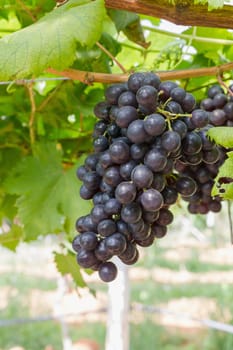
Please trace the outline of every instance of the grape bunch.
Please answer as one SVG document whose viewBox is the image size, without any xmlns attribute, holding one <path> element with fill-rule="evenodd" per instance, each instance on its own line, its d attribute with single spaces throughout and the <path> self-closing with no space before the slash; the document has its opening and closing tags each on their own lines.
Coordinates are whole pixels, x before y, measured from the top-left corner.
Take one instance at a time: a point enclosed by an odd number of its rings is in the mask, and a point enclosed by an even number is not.
<svg viewBox="0 0 233 350">
<path fill-rule="evenodd" d="M 219 199 L 212 199 L 211 192 L 216 171 L 224 158 L 224 152 L 206 137 L 206 132 L 211 125 L 209 112 L 202 105 L 198 109 L 194 96 L 173 82 L 169 81 L 161 82 L 158 76 L 153 73 L 133 73 L 125 84 L 115 84 L 108 87 L 105 92 L 105 100 L 97 104 L 94 109 L 95 116 L 99 119 L 95 125 L 93 135 L 93 153 L 87 156 L 84 163 L 77 171 L 77 176 L 83 183 L 80 189 L 80 197 L 86 200 L 92 200 L 93 208 L 89 214 L 78 219 L 76 223 L 76 229 L 79 233 L 74 239 L 72 245 L 77 254 L 77 262 L 81 267 L 96 270 L 103 281 L 108 282 L 114 280 L 117 274 L 117 269 L 111 258 L 116 255 L 126 265 L 134 264 L 139 258 L 139 247 L 147 247 L 153 244 L 155 239 L 164 237 L 167 232 L 167 226 L 174 220 L 170 207 L 177 202 L 178 196 L 189 202 L 188 208 L 191 213 L 205 213 L 211 210 L 217 213 L 222 207 Z"/>
</svg>

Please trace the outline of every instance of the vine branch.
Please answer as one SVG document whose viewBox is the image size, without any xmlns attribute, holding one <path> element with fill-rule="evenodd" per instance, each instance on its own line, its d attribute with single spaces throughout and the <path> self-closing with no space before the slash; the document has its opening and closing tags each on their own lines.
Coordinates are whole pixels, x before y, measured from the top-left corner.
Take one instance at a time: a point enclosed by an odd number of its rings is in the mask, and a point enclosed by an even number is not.
<svg viewBox="0 0 233 350">
<path fill-rule="evenodd" d="M 33 84 L 28 84 L 30 85 L 26 85 L 28 90 L 29 98 L 31 106 L 31 110 L 29 118 L 29 128 L 30 140 L 32 146 L 35 142 L 35 121 L 36 107 L 33 90 Z"/>
<path fill-rule="evenodd" d="M 128 72 L 126 70 L 120 62 L 106 49 L 103 45 L 98 42 L 96 42 L 96 44 L 106 55 L 110 57 L 121 70 L 124 73 Z"/>
<path fill-rule="evenodd" d="M 108 8 L 131 11 L 134 12 L 164 19 L 179 25 L 197 26 L 201 26 L 223 28 L 233 29 L 233 6 L 229 5 L 225 5 L 221 8 L 214 10 L 208 11 L 208 5 L 196 4 L 194 6 L 194 1 L 186 0 L 188 1 L 178 1 L 175 5 L 168 1 L 160 0 L 126 0 L 122 1 L 116 0 L 105 0 L 105 6 Z"/>
<path fill-rule="evenodd" d="M 56 75 L 65 77 L 69 78 L 73 80 L 77 80 L 86 84 L 91 84 L 95 82 L 104 83 L 108 84 L 109 83 L 119 83 L 127 81 L 128 77 L 130 73 L 118 74 L 99 73 L 95 72 L 91 72 L 69 69 L 62 71 L 58 71 L 52 68 L 47 69 L 48 72 Z M 222 73 L 229 70 L 233 69 L 233 62 L 231 62 L 216 66 L 205 68 L 199 68 L 179 70 L 165 71 L 160 71 L 154 72 L 159 76 L 161 80 L 167 80 L 184 79 L 197 77 L 208 76 L 218 76 Z"/>
</svg>

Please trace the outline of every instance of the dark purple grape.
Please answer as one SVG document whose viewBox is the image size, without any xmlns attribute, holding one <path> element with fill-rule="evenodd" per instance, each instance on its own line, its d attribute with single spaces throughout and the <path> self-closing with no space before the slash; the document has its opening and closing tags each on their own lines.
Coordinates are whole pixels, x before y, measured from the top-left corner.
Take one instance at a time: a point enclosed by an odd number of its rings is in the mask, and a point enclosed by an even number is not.
<svg viewBox="0 0 233 350">
<path fill-rule="evenodd" d="M 125 237 L 123 234 L 119 233 L 113 233 L 112 235 L 108 236 L 105 240 L 105 244 L 107 249 L 114 255 L 118 255 L 123 253 L 127 246 L 127 242 Z"/>
<path fill-rule="evenodd" d="M 97 154 L 93 153 L 93 154 L 88 155 L 85 161 L 85 166 L 88 170 L 93 171 L 97 170 L 96 169 L 96 166 L 99 160 L 99 154 Z"/>
<path fill-rule="evenodd" d="M 116 187 L 122 180 L 122 176 L 121 178 L 120 173 L 119 166 L 113 166 L 108 168 L 107 168 L 104 174 L 104 176 L 103 178 L 105 182 L 111 186 Z"/>
<path fill-rule="evenodd" d="M 214 108 L 213 100 L 210 98 L 206 98 L 202 100 L 200 106 L 203 109 L 207 111 L 212 111 Z"/>
<path fill-rule="evenodd" d="M 131 241 L 132 240 L 132 236 L 127 223 L 120 219 L 116 221 L 117 231 L 118 232 L 122 233 L 126 238 L 127 241 Z"/>
<path fill-rule="evenodd" d="M 172 174 L 172 172 L 174 168 L 174 160 L 170 158 L 168 158 L 167 161 L 166 165 L 162 171 L 161 174 L 164 175 L 169 175 L 171 172 Z"/>
<path fill-rule="evenodd" d="M 193 124 L 196 128 L 201 128 L 205 127 L 208 123 L 209 121 L 209 117 L 208 112 L 204 111 L 206 110 L 199 109 L 195 109 L 194 111 L 193 109 L 191 120 Z"/>
<path fill-rule="evenodd" d="M 98 260 L 102 261 L 106 261 L 112 258 L 113 254 L 109 251 L 105 244 L 105 239 L 101 239 L 103 240 L 100 240 L 97 246 L 94 251 L 95 255 L 96 256 Z"/>
<path fill-rule="evenodd" d="M 138 119 L 138 113 L 135 107 L 131 106 L 122 106 L 118 111 L 116 115 L 116 124 L 121 128 L 127 128 L 130 123 Z"/>
<path fill-rule="evenodd" d="M 208 207 L 209 209 L 209 210 L 215 213 L 220 212 L 222 207 L 221 203 L 219 201 L 213 200 L 209 203 Z"/>
<path fill-rule="evenodd" d="M 82 185 L 80 188 L 80 197 L 83 199 L 88 200 L 92 198 L 95 193 L 95 191 L 93 190 L 88 189 L 85 185 Z"/>
<path fill-rule="evenodd" d="M 170 101 L 166 103 L 166 105 L 165 110 L 173 114 L 182 114 L 185 112 L 182 109 L 180 104 L 174 101 Z"/>
<path fill-rule="evenodd" d="M 161 208 L 159 211 L 159 216 L 156 222 L 157 222 L 157 224 L 161 225 L 166 226 L 172 223 L 173 219 L 174 219 L 174 215 L 173 214 L 169 209 L 165 208 Z"/>
<path fill-rule="evenodd" d="M 113 122 L 108 126 L 107 131 L 107 133 L 110 137 L 115 138 L 119 136 L 120 136 L 121 132 L 121 130 L 119 126 L 114 122 Z"/>
<path fill-rule="evenodd" d="M 119 258 L 123 261 L 121 262 L 127 263 L 125 262 L 130 261 L 134 258 L 135 258 L 137 250 L 136 245 L 135 243 L 127 242 L 127 246 L 125 250 L 122 254 L 119 255 Z"/>
<path fill-rule="evenodd" d="M 128 162 L 121 165 L 120 166 L 120 174 L 124 180 L 130 180 L 131 178 L 131 173 L 133 169 L 134 169 L 137 164 L 138 163 L 134 160 L 132 160 L 128 161 Z"/>
<path fill-rule="evenodd" d="M 88 171 L 84 165 L 83 165 L 78 168 L 77 169 L 76 174 L 78 178 L 78 179 L 82 181 L 85 175 Z"/>
<path fill-rule="evenodd" d="M 153 180 L 151 186 L 151 188 L 155 189 L 160 192 L 165 188 L 166 183 L 166 179 L 164 175 L 162 174 L 157 173 L 155 174 L 154 175 Z"/>
<path fill-rule="evenodd" d="M 204 151 L 203 154 L 203 161 L 208 164 L 213 164 L 217 162 L 220 158 L 220 152 L 218 147 L 217 146 L 208 151 Z"/>
<path fill-rule="evenodd" d="M 195 132 L 188 132 L 185 137 L 182 141 L 182 145 L 183 153 L 188 155 L 192 155 L 197 153 L 201 151 L 202 147 L 202 141 L 200 136 Z"/>
<path fill-rule="evenodd" d="M 172 130 L 176 132 L 180 135 L 180 136 L 182 140 L 185 136 L 188 130 L 187 126 L 182 120 L 176 119 L 178 120 L 173 121 L 171 125 L 172 125 Z"/>
<path fill-rule="evenodd" d="M 84 230 L 85 231 L 89 231 L 96 232 L 97 228 L 97 225 L 93 220 L 91 216 L 92 215 L 86 215 L 84 218 L 83 224 Z"/>
<path fill-rule="evenodd" d="M 184 112 L 188 112 L 188 113 L 192 111 L 195 107 L 196 103 L 196 101 L 193 95 L 189 93 L 186 93 L 186 94 L 182 102 L 181 101 L 181 106 Z"/>
<path fill-rule="evenodd" d="M 149 85 L 145 85 L 141 87 L 140 87 L 137 92 L 136 95 L 136 99 L 139 105 L 146 106 L 150 105 L 156 107 L 157 100 L 157 96 L 158 92 L 153 86 Z"/>
<path fill-rule="evenodd" d="M 74 251 L 78 253 L 82 248 L 80 243 L 80 239 L 81 235 L 77 235 L 77 237 L 76 235 L 72 242 L 72 247 Z"/>
<path fill-rule="evenodd" d="M 168 205 L 175 204 L 178 198 L 178 194 L 176 189 L 172 187 L 166 186 L 162 192 L 161 193 L 163 197 L 164 203 L 166 205 Z"/>
<path fill-rule="evenodd" d="M 101 221 L 108 218 L 108 216 L 106 212 L 104 210 L 104 205 L 96 205 L 96 207 L 95 205 L 91 211 L 91 217 L 94 223 L 97 224 Z"/>
<path fill-rule="evenodd" d="M 135 248 L 135 252 L 134 256 L 130 259 L 124 259 L 124 255 L 123 257 L 119 256 L 119 257 L 124 264 L 129 265 L 133 265 L 138 261 L 139 257 L 139 253 L 137 249 L 138 248 Z"/>
<path fill-rule="evenodd" d="M 138 240 L 134 241 L 140 246 L 143 247 L 147 247 L 151 246 L 154 242 L 155 236 L 151 233 L 148 237 L 142 240 Z"/>
<path fill-rule="evenodd" d="M 162 142 L 162 146 L 165 150 L 169 152 L 177 150 L 181 145 L 181 140 L 180 136 L 177 132 L 168 130 L 170 131 L 168 131 L 164 132 L 161 138 Z"/>
<path fill-rule="evenodd" d="M 215 126 L 219 126 L 224 125 L 227 119 L 226 114 L 224 111 L 225 110 L 219 109 L 215 109 L 214 111 L 210 112 L 209 116 L 210 122 L 211 123 Z"/>
<path fill-rule="evenodd" d="M 100 221 L 97 227 L 97 231 L 100 236 L 105 237 L 109 236 L 115 232 L 116 232 L 116 225 L 114 221 L 114 220 L 109 219 L 105 219 L 105 220 Z"/>
<path fill-rule="evenodd" d="M 228 120 L 233 121 L 233 102 L 229 102 L 227 103 L 226 103 L 223 109 L 225 113 Z"/>
<path fill-rule="evenodd" d="M 108 261 L 110 262 L 105 262 L 100 265 L 99 268 L 99 276 L 102 281 L 106 282 L 110 282 L 114 280 L 116 278 L 117 274 L 117 270 L 116 265 L 112 262 Z"/>
<path fill-rule="evenodd" d="M 146 142 L 148 139 L 148 135 L 144 128 L 144 124 L 143 120 L 138 119 L 129 124 L 127 131 L 127 136 L 131 142 L 138 144 Z"/>
<path fill-rule="evenodd" d="M 159 86 L 159 96 L 162 101 L 165 101 L 170 97 L 171 91 L 175 88 L 179 86 L 175 83 L 170 81 L 163 81 Z"/>
<path fill-rule="evenodd" d="M 221 87 L 221 86 L 218 85 L 214 85 L 208 89 L 208 97 L 212 98 L 219 93 L 224 93 L 224 91 Z"/>
<path fill-rule="evenodd" d="M 198 181 L 202 184 L 209 181 L 211 178 L 210 172 L 209 171 L 206 167 L 202 166 L 195 172 L 195 176 Z"/>
<path fill-rule="evenodd" d="M 98 189 L 100 184 L 100 176 L 94 171 L 90 171 L 92 172 L 87 172 L 84 176 L 83 180 L 84 186 L 88 189 L 92 191 Z"/>
<path fill-rule="evenodd" d="M 96 248 L 98 241 L 97 237 L 95 232 L 93 232 L 87 231 L 89 232 L 85 232 L 80 235 L 80 244 L 83 249 L 88 251 L 90 250 L 94 250 Z"/>
<path fill-rule="evenodd" d="M 119 96 L 125 91 L 127 90 L 126 85 L 124 84 L 116 84 L 109 86 L 105 91 L 105 96 L 107 101 L 112 105 L 117 104 Z"/>
<path fill-rule="evenodd" d="M 108 200 L 104 205 L 104 211 L 109 215 L 116 215 L 120 213 L 121 208 L 121 204 L 116 198 L 112 198 Z"/>
<path fill-rule="evenodd" d="M 144 74 L 144 78 L 142 82 L 142 86 L 145 85 L 150 85 L 156 88 L 157 90 L 159 86 L 161 82 L 161 81 L 158 75 L 157 75 L 152 72 L 147 72 L 145 73 Z"/>
<path fill-rule="evenodd" d="M 128 161 L 130 157 L 130 150 L 128 145 L 124 142 L 120 140 L 113 142 L 110 146 L 109 150 L 112 160 L 117 164 L 122 164 Z"/>
<path fill-rule="evenodd" d="M 110 154 L 109 150 L 107 150 L 102 153 L 101 154 L 99 158 L 99 163 L 102 168 L 105 169 L 112 165 L 113 163 L 112 158 Z"/>
<path fill-rule="evenodd" d="M 141 205 L 135 202 L 131 202 L 133 203 L 126 204 L 122 207 L 121 214 L 121 215 L 122 220 L 128 223 L 132 224 L 136 222 L 141 218 L 142 214 Z"/>
<path fill-rule="evenodd" d="M 94 108 L 94 113 L 97 118 L 102 119 L 108 121 L 109 119 L 109 113 L 111 106 L 112 105 L 110 105 L 106 102 L 101 102 L 97 104 L 96 105 Z"/>
<path fill-rule="evenodd" d="M 141 203 L 145 211 L 155 211 L 160 209 L 163 205 L 163 198 L 160 192 L 154 189 L 149 189 L 145 191 L 144 191 L 141 197 Z"/>
<path fill-rule="evenodd" d="M 132 160 L 134 160 L 139 161 L 143 159 L 145 154 L 148 149 L 148 145 L 144 144 L 132 144 L 130 148 L 130 153 Z"/>
<path fill-rule="evenodd" d="M 106 130 L 108 125 L 105 121 L 101 120 L 97 122 L 94 127 L 94 131 L 93 136 L 94 138 L 101 135 L 105 135 L 104 134 Z"/>
<path fill-rule="evenodd" d="M 105 136 L 101 135 L 99 136 L 94 140 L 93 144 L 95 152 L 98 153 L 105 151 L 109 146 L 108 140 Z"/>
<path fill-rule="evenodd" d="M 144 209 L 142 216 L 143 219 L 145 223 L 146 223 L 150 224 L 154 222 L 158 219 L 159 215 L 159 211 L 145 211 Z"/>
<path fill-rule="evenodd" d="M 129 203 L 133 201 L 135 199 L 136 195 L 137 192 L 136 187 L 133 183 L 125 181 L 126 182 L 121 182 L 117 187 L 115 191 L 115 196 L 118 201 L 123 204 Z"/>
<path fill-rule="evenodd" d="M 170 97 L 175 101 L 179 103 L 181 103 L 185 97 L 186 93 L 186 92 L 183 88 L 177 87 L 175 87 L 175 88 L 171 90 Z"/>
<path fill-rule="evenodd" d="M 213 99 L 213 104 L 215 108 L 220 108 L 224 107 L 224 106 L 228 101 L 228 100 L 227 96 L 223 93 L 219 93 L 215 95 Z"/>
<path fill-rule="evenodd" d="M 137 165 L 132 172 L 131 177 L 132 180 L 135 185 L 140 189 L 144 188 L 148 188 L 151 186 L 153 179 L 153 172 L 145 165 Z"/>
<path fill-rule="evenodd" d="M 154 223 L 153 225 L 152 223 L 151 229 L 151 233 L 152 233 L 154 237 L 159 238 L 161 238 L 165 236 L 167 232 L 167 227 L 162 225 L 160 225 L 156 223 Z"/>
<path fill-rule="evenodd" d="M 94 251 L 89 251 L 82 249 L 78 252 L 77 257 L 77 261 L 80 266 L 84 268 L 89 268 L 99 262 L 99 261 L 94 253 Z"/>
<path fill-rule="evenodd" d="M 197 189 L 197 185 L 195 181 L 192 178 L 183 176 L 183 177 L 178 178 L 176 182 L 176 189 L 181 195 L 186 197 L 187 196 L 191 196 L 195 193 Z"/>
<path fill-rule="evenodd" d="M 167 158 L 166 153 L 158 149 L 154 148 L 155 149 L 152 149 L 146 153 L 144 160 L 145 165 L 149 167 L 152 171 L 157 172 L 158 172 L 162 171 L 165 167 L 167 163 Z"/>
<path fill-rule="evenodd" d="M 154 114 L 148 115 L 144 120 L 144 128 L 148 134 L 152 136 L 156 136 L 160 135 L 165 131 L 166 127 L 166 123 L 164 118 L 161 114 L 155 113 Z"/>
<path fill-rule="evenodd" d="M 119 107 L 126 106 L 132 106 L 137 108 L 138 105 L 135 94 L 131 91 L 125 91 L 119 96 L 118 103 Z"/>
<path fill-rule="evenodd" d="M 133 73 L 128 79 L 128 87 L 132 92 L 136 93 L 138 89 L 142 86 L 143 80 L 145 79 L 145 75 L 142 73 Z"/>
</svg>

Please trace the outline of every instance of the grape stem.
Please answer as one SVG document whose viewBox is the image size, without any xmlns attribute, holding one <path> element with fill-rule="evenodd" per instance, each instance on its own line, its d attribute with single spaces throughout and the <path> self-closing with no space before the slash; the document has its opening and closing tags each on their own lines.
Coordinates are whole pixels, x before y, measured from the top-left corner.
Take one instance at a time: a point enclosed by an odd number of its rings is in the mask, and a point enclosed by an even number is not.
<svg viewBox="0 0 233 350">
<path fill-rule="evenodd" d="M 25 85 L 28 91 L 29 98 L 31 106 L 31 110 L 29 118 L 29 132 L 31 145 L 33 145 L 35 142 L 35 121 L 36 107 L 34 95 L 33 88 L 33 84 L 28 84 L 30 85 Z"/>
<path fill-rule="evenodd" d="M 48 68 L 47 72 L 60 76 L 62 76 L 73 80 L 77 80 L 86 84 L 91 84 L 95 82 L 104 83 L 108 84 L 109 83 L 117 83 L 126 82 L 131 72 L 122 74 L 113 74 L 93 72 L 83 71 L 72 69 L 68 69 L 63 71 L 59 71 L 52 68 Z M 161 80 L 167 80 L 184 79 L 196 77 L 209 76 L 216 76 L 223 73 L 224 71 L 228 71 L 233 69 L 233 62 L 231 62 L 216 66 L 206 68 L 186 69 L 182 70 L 160 71 L 154 72 L 159 76 Z"/>
<path fill-rule="evenodd" d="M 224 87 L 227 91 L 229 95 L 233 96 L 233 93 L 225 83 L 222 79 L 222 77 L 220 73 L 217 74 L 217 79 L 220 85 Z"/>
<path fill-rule="evenodd" d="M 192 114 L 184 113 L 185 114 L 174 113 L 167 111 L 163 110 L 165 109 L 157 108 L 157 111 L 162 114 L 167 118 L 170 120 L 174 120 L 180 117 L 192 117 Z"/>
<path fill-rule="evenodd" d="M 127 73 L 127 71 L 119 61 L 106 49 L 103 45 L 98 42 L 96 42 L 96 44 L 106 55 L 110 57 L 121 70 L 123 73 Z"/>
</svg>

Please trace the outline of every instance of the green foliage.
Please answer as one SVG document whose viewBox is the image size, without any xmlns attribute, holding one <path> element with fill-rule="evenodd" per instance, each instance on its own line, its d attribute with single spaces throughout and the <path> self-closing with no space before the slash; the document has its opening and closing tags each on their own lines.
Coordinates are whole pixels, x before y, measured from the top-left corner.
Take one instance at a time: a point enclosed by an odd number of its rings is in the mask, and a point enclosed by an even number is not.
<svg viewBox="0 0 233 350">
<path fill-rule="evenodd" d="M 213 187 L 212 194 L 213 196 L 218 195 L 219 195 L 225 199 L 232 200 L 233 200 L 233 151 L 227 153 L 228 158 L 220 168 L 219 172 L 215 180 L 215 186 Z"/>
<path fill-rule="evenodd" d="M 24 226 L 25 240 L 31 240 L 35 239 L 40 235 L 44 235 L 49 233 L 60 232 L 64 230 L 69 233 L 73 232 L 74 223 L 78 215 L 83 215 L 88 208 L 88 204 L 80 205 L 77 199 L 78 197 L 79 185 L 76 179 L 73 167 L 66 171 L 62 168 L 61 161 L 61 153 L 56 148 L 54 144 L 44 143 L 35 145 L 34 150 L 34 155 L 26 157 L 17 164 L 5 182 L 5 187 L 8 193 L 19 195 L 16 202 L 19 217 Z"/>
<path fill-rule="evenodd" d="M 102 21 L 104 14 L 104 9 L 103 0 L 97 0 L 93 1 L 87 0 L 70 0 L 67 4 L 55 9 L 50 13 L 46 15 L 34 24 L 22 30 L 7 36 L 0 40 L 0 60 L 1 64 L 0 73 L 0 79 L 4 80 L 20 78 L 27 76 L 31 74 L 38 75 L 45 69 L 50 66 L 58 69 L 62 69 L 73 63 L 76 49 L 76 42 L 86 46 L 91 47 L 99 38 L 101 34 Z"/>
<path fill-rule="evenodd" d="M 70 253 L 65 254 L 55 253 L 54 259 L 58 270 L 62 275 L 65 275 L 70 274 L 77 285 L 77 286 L 81 287 L 85 287 L 86 285 L 80 272 L 77 266 L 76 258 L 74 254 Z"/>
<path fill-rule="evenodd" d="M 218 144 L 224 147 L 228 148 L 233 147 L 233 128 L 231 127 L 217 127 L 209 129 L 207 134 L 211 140 L 213 140 Z"/>
</svg>

